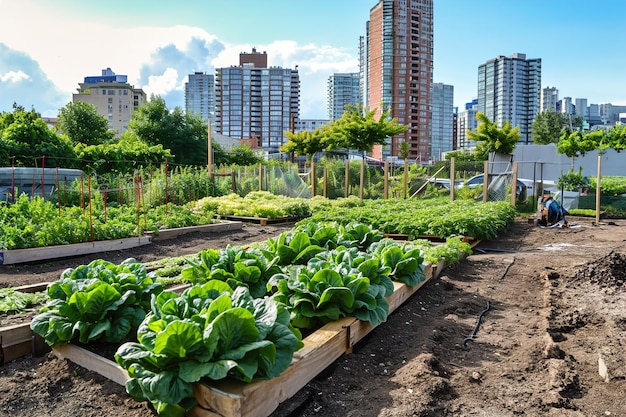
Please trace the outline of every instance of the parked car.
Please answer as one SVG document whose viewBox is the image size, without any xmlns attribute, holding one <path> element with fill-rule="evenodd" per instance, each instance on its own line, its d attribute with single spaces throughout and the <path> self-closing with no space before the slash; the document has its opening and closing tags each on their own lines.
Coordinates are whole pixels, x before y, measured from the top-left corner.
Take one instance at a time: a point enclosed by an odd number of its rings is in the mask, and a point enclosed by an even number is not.
<svg viewBox="0 0 626 417">
<path fill-rule="evenodd" d="M 516 193 L 516 200 L 520 202 L 524 202 L 528 195 L 532 195 L 532 181 L 518 178 L 517 180 Z M 484 174 L 478 174 L 464 182 L 464 185 L 470 188 L 474 188 L 478 186 L 482 186 L 484 183 Z M 492 184 L 495 179 L 502 175 L 513 175 L 509 172 L 504 173 L 495 174 L 489 174 L 489 183 Z M 531 190 L 529 194 L 528 190 L 528 181 L 530 184 Z"/>
<path fill-rule="evenodd" d="M 450 181 L 449 179 L 441 178 L 431 178 L 427 180 L 432 183 L 436 188 L 444 188 L 449 190 L 450 188 Z M 455 188 L 459 189 L 458 188 L 463 186 L 463 180 L 455 180 Z"/>
</svg>

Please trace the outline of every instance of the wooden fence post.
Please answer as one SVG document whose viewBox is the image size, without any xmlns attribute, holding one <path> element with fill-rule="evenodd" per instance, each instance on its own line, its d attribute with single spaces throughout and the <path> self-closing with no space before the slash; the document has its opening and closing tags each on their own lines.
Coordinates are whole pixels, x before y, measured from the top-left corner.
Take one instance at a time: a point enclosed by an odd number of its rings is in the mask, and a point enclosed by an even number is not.
<svg viewBox="0 0 626 417">
<path fill-rule="evenodd" d="M 451 157 L 450 162 L 450 202 L 454 201 L 455 197 L 455 157 Z"/>
<path fill-rule="evenodd" d="M 486 203 L 488 199 L 488 192 L 489 178 L 488 173 L 489 163 L 487 159 L 485 162 L 484 160 L 484 171 L 483 192 L 483 202 Z"/>
<path fill-rule="evenodd" d="M 387 160 L 385 160 L 384 165 L 384 189 L 383 191 L 384 199 L 388 199 L 389 197 L 388 183 L 389 169 L 389 164 Z"/>
<path fill-rule="evenodd" d="M 365 168 L 365 159 L 361 159 L 360 175 L 360 179 L 359 194 L 360 200 L 363 200 L 364 196 L 364 192 Z"/>
<path fill-rule="evenodd" d="M 407 200 L 408 188 L 408 158 L 405 158 L 404 161 L 403 185 L 403 198 Z"/>
<path fill-rule="evenodd" d="M 349 193 L 349 169 L 350 163 L 349 158 L 346 159 L 345 174 L 345 191 L 344 193 L 346 198 L 348 197 Z"/>
<path fill-rule="evenodd" d="M 311 162 L 311 172 L 310 176 L 311 184 L 311 197 L 314 197 L 316 194 L 316 190 L 315 171 L 315 163 L 313 159 Z"/>
<path fill-rule="evenodd" d="M 511 203 L 514 207 L 516 204 L 516 197 L 517 185 L 518 167 L 518 163 L 513 161 L 512 185 L 512 190 Z"/>
</svg>

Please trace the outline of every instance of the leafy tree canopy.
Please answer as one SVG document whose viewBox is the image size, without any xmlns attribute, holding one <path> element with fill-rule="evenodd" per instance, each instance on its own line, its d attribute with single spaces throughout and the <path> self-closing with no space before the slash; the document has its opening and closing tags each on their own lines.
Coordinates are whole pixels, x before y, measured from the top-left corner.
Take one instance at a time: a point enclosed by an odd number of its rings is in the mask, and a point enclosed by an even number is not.
<svg viewBox="0 0 626 417">
<path fill-rule="evenodd" d="M 158 167 L 167 158 L 171 158 L 171 154 L 169 150 L 163 149 L 162 145 L 149 145 L 139 139 L 131 133 L 127 131 L 122 135 L 117 143 L 109 143 L 94 145 L 77 144 L 75 148 L 76 156 L 80 158 L 83 164 L 82 169 L 91 174 L 95 173 L 100 175 L 109 173 L 124 174 L 132 173 L 136 169 L 143 167 Z"/>
<path fill-rule="evenodd" d="M 546 110 L 546 111 L 538 113 L 535 118 L 532 125 L 532 136 L 534 144 L 541 144 L 558 143 L 562 132 L 568 126 L 568 122 L 562 113 L 557 113 L 550 109 Z"/>
<path fill-rule="evenodd" d="M 111 142 L 114 136 L 114 131 L 109 129 L 107 119 L 98 113 L 96 107 L 90 103 L 80 102 L 71 102 L 59 110 L 58 119 L 58 123 L 61 130 L 71 141 L 75 145 L 81 143 L 87 145 L 96 145 Z"/>
<path fill-rule="evenodd" d="M 6 166 L 34 166 L 40 163 L 45 155 L 45 166 L 56 166 L 74 168 L 76 163 L 75 156 L 71 143 L 68 139 L 56 134 L 47 125 L 41 118 L 40 114 L 33 109 L 27 112 L 23 106 L 13 104 L 13 112 L 3 112 L 0 116 L 0 164 Z"/>
<path fill-rule="evenodd" d="M 510 122 L 505 122 L 502 128 L 498 128 L 496 122 L 492 122 L 484 113 L 478 112 L 475 118 L 480 122 L 475 131 L 468 131 L 468 138 L 473 141 L 477 142 L 476 152 L 476 157 L 481 160 L 487 160 L 490 153 L 511 154 L 515 148 L 521 135 L 518 127 L 512 128 Z"/>
<path fill-rule="evenodd" d="M 375 117 L 375 111 L 359 106 L 349 105 L 346 109 L 342 117 L 332 122 L 328 133 L 331 139 L 326 142 L 335 147 L 350 149 L 355 149 L 365 153 L 373 150 L 374 145 L 382 144 L 386 143 L 387 138 L 397 135 L 406 131 L 408 127 L 404 125 L 400 125 L 396 118 L 390 119 L 391 109 L 382 112 L 378 120 Z"/>
<path fill-rule="evenodd" d="M 326 150 L 328 142 L 328 136 L 325 134 L 329 132 L 329 126 L 323 126 L 312 131 L 304 131 L 292 133 L 293 132 L 285 132 L 287 140 L 280 148 L 281 152 L 294 152 L 295 155 L 302 156 L 306 156 L 309 161 L 313 158 L 314 154 Z"/>
<path fill-rule="evenodd" d="M 227 163 L 242 166 L 246 166 L 255 165 L 261 162 L 261 158 L 257 157 L 254 152 L 250 147 L 245 145 L 242 145 L 237 147 L 233 147 L 231 151 L 227 156 Z"/>
<path fill-rule="evenodd" d="M 169 149 L 173 155 L 174 163 L 184 165 L 207 165 L 208 137 L 207 127 L 199 116 L 191 114 L 185 114 L 179 106 L 170 111 L 167 107 L 163 98 L 152 95 L 149 100 L 134 112 L 129 123 L 129 129 L 141 140 L 150 145 L 162 145 L 164 149 Z"/>
</svg>

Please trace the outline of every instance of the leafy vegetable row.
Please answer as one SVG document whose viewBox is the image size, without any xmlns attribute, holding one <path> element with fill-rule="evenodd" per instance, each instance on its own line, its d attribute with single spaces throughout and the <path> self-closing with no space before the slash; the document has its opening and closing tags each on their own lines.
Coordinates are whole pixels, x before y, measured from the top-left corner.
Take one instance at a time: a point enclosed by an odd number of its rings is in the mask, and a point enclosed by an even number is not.
<svg viewBox="0 0 626 417">
<path fill-rule="evenodd" d="M 103 201 L 93 201 L 90 210 L 79 207 L 64 207 L 59 210 L 55 203 L 39 197 L 30 198 L 25 194 L 21 194 L 12 205 L 0 201 L 0 249 L 7 250 L 41 247 L 117 239 L 132 237 L 147 231 L 157 232 L 163 229 L 206 224 L 213 222 L 213 213 L 205 212 L 200 214 L 193 211 L 187 206 L 163 205 L 139 213 L 134 206 L 108 207 L 105 211 Z"/>
<path fill-rule="evenodd" d="M 367 224 L 384 233 L 399 233 L 408 235 L 409 240 L 417 239 L 423 236 L 437 236 L 441 238 L 447 238 L 453 236 L 465 236 L 477 239 L 493 239 L 510 224 L 514 222 L 516 213 L 515 207 L 506 202 L 492 202 L 484 203 L 471 200 L 458 200 L 451 202 L 442 198 L 426 200 L 366 200 L 362 206 L 350 207 L 320 206 L 310 218 L 303 220 L 298 224 L 326 222 L 333 221 L 345 224 L 354 222 Z"/>
<path fill-rule="evenodd" d="M 302 218 L 307 217 L 312 213 L 307 199 L 301 198 L 292 198 L 279 195 L 275 195 L 266 191 L 256 191 L 248 193 L 244 198 L 234 193 L 224 196 L 216 197 L 206 197 L 196 202 L 196 207 L 206 212 L 213 212 L 218 215 L 229 216 L 257 217 L 262 218 L 278 219 L 286 217 L 297 218 Z"/>
<path fill-rule="evenodd" d="M 155 282 L 154 273 L 148 273 L 145 266 L 130 258 L 117 265 L 100 259 L 73 269 L 68 269 L 62 273 L 60 279 L 49 285 L 47 292 L 49 301 L 32 320 L 30 326 L 33 331 L 42 336 L 49 345 L 78 339 L 82 343 L 98 340 L 104 340 L 110 342 L 121 342 L 134 333 L 149 309 L 152 295 L 158 294 L 163 291 L 162 284 Z"/>
</svg>

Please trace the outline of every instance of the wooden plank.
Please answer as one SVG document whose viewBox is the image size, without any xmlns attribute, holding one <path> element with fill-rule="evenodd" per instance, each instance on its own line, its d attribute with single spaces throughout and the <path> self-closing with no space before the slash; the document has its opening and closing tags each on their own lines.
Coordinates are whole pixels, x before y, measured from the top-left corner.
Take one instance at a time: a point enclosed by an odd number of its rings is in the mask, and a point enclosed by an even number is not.
<svg viewBox="0 0 626 417">
<path fill-rule="evenodd" d="M 103 252 L 127 249 L 148 244 L 150 243 L 150 236 L 139 237 L 113 240 L 89 242 L 85 243 L 62 245 L 35 248 L 11 250 L 0 252 L 0 265 L 5 264 L 13 264 L 73 256 Z"/>
<path fill-rule="evenodd" d="M 217 233 L 235 230 L 239 230 L 243 228 L 243 223 L 239 221 L 220 221 L 222 222 L 204 225 L 183 227 L 163 230 L 159 231 L 158 234 L 152 234 L 152 240 L 162 240 L 174 238 L 181 235 L 194 232 L 210 232 Z"/>
<path fill-rule="evenodd" d="M 43 282 L 41 283 L 33 284 L 14 287 L 12 288 L 16 291 L 27 293 L 33 293 L 37 292 L 46 291 L 48 286 L 51 282 Z"/>
<path fill-rule="evenodd" d="M 272 218 L 249 217 L 247 216 L 221 215 L 217 215 L 218 218 L 227 220 L 247 222 L 256 223 L 264 226 L 268 224 L 276 224 L 294 222 L 301 219 L 294 217 Z"/>
<path fill-rule="evenodd" d="M 34 340 L 33 339 L 33 333 L 28 323 L 27 323 L 0 328 L 0 347 L 2 350 L 2 356 L 5 363 L 27 355 L 33 353 Z"/>
<path fill-rule="evenodd" d="M 278 377 L 270 380 L 245 383 L 234 381 L 221 381 L 211 382 L 211 385 L 200 383 L 194 385 L 194 394 L 201 408 L 214 412 L 223 417 L 265 417 L 272 413 L 278 406 L 282 402 L 293 396 L 312 379 L 345 353 L 347 348 L 347 329 L 356 320 L 352 318 L 346 318 L 336 322 L 329 323 L 303 340 L 305 346 L 299 351 L 295 353 L 291 365 Z"/>
<path fill-rule="evenodd" d="M 69 360 L 89 370 L 96 372 L 117 383 L 123 386 L 130 378 L 126 370 L 118 365 L 114 362 L 78 346 L 64 343 L 60 343 L 52 347 L 53 352 L 60 358 Z"/>
<path fill-rule="evenodd" d="M 3 354 L 4 362 L 8 362 L 25 356 L 33 353 L 33 342 L 32 338 L 28 340 L 8 346 L 2 345 L 2 350 Z"/>
<path fill-rule="evenodd" d="M 32 341 L 33 333 L 30 327 L 30 323 L 24 323 L 22 324 L 14 325 L 0 328 L 0 337 L 2 341 L 2 346 L 5 348 L 28 341 L 30 342 Z"/>
</svg>

